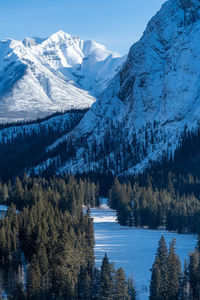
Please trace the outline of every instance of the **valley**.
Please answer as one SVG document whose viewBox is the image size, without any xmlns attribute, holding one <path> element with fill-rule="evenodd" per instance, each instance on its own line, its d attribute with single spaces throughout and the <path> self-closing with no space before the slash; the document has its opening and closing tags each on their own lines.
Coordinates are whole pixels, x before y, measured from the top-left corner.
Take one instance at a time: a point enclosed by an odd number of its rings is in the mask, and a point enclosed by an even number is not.
<svg viewBox="0 0 200 300">
<path fill-rule="evenodd" d="M 43 38 L 8 38 L 0 40 L 0 299 L 30 300 L 200 300 L 200 87 L 199 83 L 200 73 L 200 0 L 168 0 L 148 23 L 140 39 L 131 46 L 127 55 L 121 55 L 92 40 L 101 36 L 94 31 L 90 39 L 83 39 L 60 30 Z M 115 4 L 112 8 L 112 17 L 116 9 Z M 118 39 L 123 41 L 125 32 Z M 122 15 L 116 19 L 118 25 Z"/>
<path fill-rule="evenodd" d="M 177 247 L 176 246 L 177 252 L 181 260 L 182 266 L 184 266 L 184 260 L 188 257 L 188 253 L 193 251 L 196 244 L 197 238 L 195 235 L 187 234 L 179 234 L 162 230 L 151 230 L 133 227 L 121 226 L 116 222 L 116 212 L 112 210 L 106 205 L 106 200 L 100 208 L 91 208 L 91 215 L 94 219 L 95 245 L 95 250 L 96 264 L 100 266 L 103 257 L 106 252 L 111 262 L 114 262 L 116 268 L 123 267 L 128 277 L 129 276 L 133 276 L 135 282 L 139 300 L 144 300 L 148 299 L 151 274 L 150 270 L 154 260 L 158 242 L 163 234 L 168 245 L 172 241 L 172 237 L 176 239 Z"/>
</svg>

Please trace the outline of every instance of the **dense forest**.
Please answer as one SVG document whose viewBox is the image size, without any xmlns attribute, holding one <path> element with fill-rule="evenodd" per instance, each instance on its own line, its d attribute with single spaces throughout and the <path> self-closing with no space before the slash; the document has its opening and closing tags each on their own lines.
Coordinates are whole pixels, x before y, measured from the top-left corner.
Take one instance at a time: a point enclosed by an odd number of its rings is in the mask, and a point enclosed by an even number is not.
<svg viewBox="0 0 200 300">
<path fill-rule="evenodd" d="M 87 110 L 72 110 L 67 112 L 53 115 L 46 118 L 24 123 L 0 124 L 0 157 L 5 158 L 0 160 L 0 180 L 7 181 L 18 176 L 22 176 L 26 169 L 30 171 L 35 167 L 49 158 L 49 154 L 46 152 L 46 148 L 53 143 L 53 142 L 69 132 L 80 122 Z M 55 173 L 51 173 L 52 176 Z"/>
<path fill-rule="evenodd" d="M 39 177 L 33 178 L 25 174 L 22 179 L 16 178 L 15 183 L 0 184 L 0 203 L 9 206 L 6 215 L 0 219 L 0 286 L 3 299 L 6 293 L 9 299 L 22 300 L 44 300 L 48 299 L 91 300 L 135 300 L 137 296 L 136 289 L 132 278 L 127 279 L 122 268 L 116 269 L 105 254 L 100 269 L 95 267 L 94 256 L 94 242 L 93 223 L 90 217 L 90 206 L 99 206 L 99 199 L 100 187 L 89 179 L 76 179 L 70 175 L 66 175 L 61 178 L 55 176 L 49 179 Z M 163 236 L 159 243 L 154 263 L 151 270 L 150 299 L 154 300 L 199 299 L 200 273 L 200 238 L 193 253 L 191 253 L 182 272 L 180 262 L 176 252 L 175 240 L 170 244 L 169 251 Z M 143 203 L 146 195 L 157 193 L 157 198 L 161 197 L 158 191 L 153 191 L 151 184 L 145 190 L 137 185 L 132 189 L 131 184 L 120 183 L 116 178 L 113 187 L 110 191 L 111 206 L 119 207 L 120 194 L 123 201 L 129 198 L 136 203 L 133 198 L 134 192 Z M 137 218 L 142 222 L 154 219 L 153 214 L 141 207 Z M 129 223 L 135 219 L 132 211 L 129 215 Z M 117 210 L 119 221 L 121 217 L 119 213 L 123 210 Z M 149 226 L 156 226 L 151 224 L 145 223 Z M 84 213 L 83 204 L 86 208 Z M 161 212 L 162 207 L 158 207 Z"/>
<path fill-rule="evenodd" d="M 176 231 L 180 233 L 200 233 L 200 201 L 193 193 L 189 194 L 179 194 L 179 191 L 174 188 L 173 182 L 171 177 L 170 177 L 166 188 L 161 189 L 153 188 L 150 179 L 147 186 L 140 186 L 137 181 L 133 186 L 129 183 L 120 183 L 118 179 L 115 179 L 114 184 L 109 192 L 109 201 L 111 208 L 116 209 L 118 221 L 121 225 L 141 227 L 146 226 L 150 228 L 155 229 L 161 226 L 170 231 Z"/>
<path fill-rule="evenodd" d="M 132 279 L 127 280 L 122 268 L 116 270 L 105 254 L 100 271 L 94 265 L 94 244 L 93 223 L 90 217 L 89 206 L 85 214 L 83 210 L 83 204 L 92 206 L 98 205 L 99 197 L 99 187 L 88 180 L 77 180 L 72 176 L 65 176 L 61 178 L 54 177 L 48 180 L 43 178 L 32 178 L 25 175 L 21 181 L 18 177 L 14 184 L 0 184 L 0 203 L 10 206 L 5 216 L 0 221 L 0 286 L 3 294 L 7 294 L 9 299 L 26 300 L 54 299 L 58 300 L 67 299 L 72 300 L 97 299 L 101 300 L 105 299 L 118 300 L 122 299 L 133 300 L 136 296 L 135 288 Z"/>
<path fill-rule="evenodd" d="M 200 157 L 198 151 L 200 144 L 200 127 L 193 130 L 186 127 L 180 137 L 177 136 L 179 143 L 174 151 L 171 143 L 167 140 L 167 136 L 162 130 L 162 125 L 156 122 L 147 124 L 138 132 L 134 131 L 130 137 L 128 130 L 124 130 L 125 124 L 121 123 L 113 124 L 112 119 L 107 121 L 107 127 L 104 138 L 100 143 L 95 138 L 87 140 L 87 138 L 81 137 L 77 140 L 66 139 L 61 142 L 53 149 L 48 152 L 49 157 L 56 159 L 56 164 L 52 161 L 48 168 L 49 172 L 53 173 L 71 159 L 76 159 L 76 152 L 81 146 L 84 150 L 82 159 L 87 167 L 88 172 L 92 171 L 97 174 L 106 174 L 111 173 L 119 177 L 127 179 L 129 172 L 136 166 L 145 160 L 149 162 L 146 169 L 141 171 L 137 166 L 136 171 L 141 175 L 138 175 L 140 181 L 144 181 L 148 174 L 152 177 L 154 182 L 159 185 L 164 185 L 169 173 L 175 173 L 175 176 L 192 174 L 195 177 L 200 178 L 200 172 L 198 166 L 200 162 Z M 153 156 L 155 150 L 159 153 L 159 159 L 156 161 L 150 159 L 151 155 Z M 165 151 L 156 147 L 161 143 L 165 145 Z M 97 128 L 98 135 L 101 131 L 100 124 Z M 131 178 L 136 178 L 132 174 Z M 79 171 L 75 168 L 76 173 Z"/>
<path fill-rule="evenodd" d="M 103 172 L 93 171 L 86 174 L 78 174 L 74 177 L 70 175 L 54 176 L 56 169 L 63 164 L 66 160 L 74 155 L 76 150 L 70 141 L 61 143 L 57 148 L 47 152 L 47 147 L 60 137 L 72 130 L 81 120 L 85 111 L 72 111 L 60 116 L 60 121 L 55 125 L 51 118 L 27 124 L 13 125 L 2 125 L 0 129 L 0 157 L 5 158 L 0 160 L 0 203 L 9 207 L 5 217 L 0 220 L 0 287 L 3 295 L 7 294 L 9 299 L 24 300 L 62 299 L 77 300 L 91 299 L 104 300 L 132 300 L 137 298 L 136 290 L 132 279 L 126 279 L 123 269 L 116 269 L 105 254 L 100 270 L 95 267 L 94 254 L 94 241 L 93 224 L 90 214 L 89 207 L 99 206 L 100 196 L 108 196 L 110 207 L 116 210 L 118 223 L 127 226 L 146 227 L 154 229 L 161 227 L 180 233 L 195 233 L 200 234 L 200 171 L 199 167 L 200 129 L 192 132 L 186 128 L 184 132 L 180 143 L 174 154 L 166 153 L 160 162 L 151 162 L 150 167 L 141 174 L 130 176 L 119 176 L 116 180 L 110 171 L 118 168 L 118 171 L 129 168 L 133 161 L 137 163 L 145 153 L 146 146 L 152 146 L 155 138 L 151 136 L 151 128 L 146 133 L 145 145 L 141 148 L 135 136 L 133 147 L 122 145 L 121 151 L 115 153 L 116 166 L 112 160 L 108 161 L 106 157 L 118 143 L 117 131 L 114 135 L 115 139 L 110 145 L 111 130 L 103 144 L 98 148 L 94 141 L 91 147 L 87 147 L 84 160 L 87 164 L 89 157 L 93 160 L 101 158 L 100 168 Z M 165 242 L 162 237 L 157 251 L 155 261 L 152 267 L 152 275 L 150 287 L 150 299 L 154 300 L 165 299 L 200 299 L 200 241 L 185 265 L 185 270 L 181 270 L 180 262 L 175 252 L 175 241 L 172 241 L 168 250 Z M 49 158 L 53 160 L 47 164 L 42 172 L 42 176 L 29 166 L 36 166 Z M 24 170 L 29 170 L 29 175 L 23 175 Z M 83 204 L 88 208 L 83 213 Z M 135 148 L 136 152 L 131 151 Z"/>
<path fill-rule="evenodd" d="M 150 294 L 150 300 L 156 300 L 161 299 L 170 300 L 174 300 L 178 299 L 183 300 L 196 300 L 200 299 L 200 237 L 193 252 L 189 254 L 189 261 L 185 260 L 184 268 L 183 272 L 181 269 L 181 265 L 180 260 L 176 252 L 176 242 L 173 238 L 168 250 L 164 237 L 161 237 L 156 254 L 155 260 L 152 267 L 151 271 Z"/>
<path fill-rule="evenodd" d="M 152 162 L 150 167 L 142 173 L 134 176 L 120 177 L 114 180 L 113 184 L 109 191 L 109 201 L 111 208 L 116 209 L 117 211 L 118 222 L 122 225 L 143 227 L 144 226 L 154 229 L 160 227 L 164 227 L 168 230 L 172 231 L 176 231 L 180 233 L 200 233 L 200 173 L 199 168 L 200 158 L 199 154 L 200 142 L 200 129 L 192 132 L 185 128 L 180 144 L 173 155 L 166 154 L 160 162 Z"/>
</svg>

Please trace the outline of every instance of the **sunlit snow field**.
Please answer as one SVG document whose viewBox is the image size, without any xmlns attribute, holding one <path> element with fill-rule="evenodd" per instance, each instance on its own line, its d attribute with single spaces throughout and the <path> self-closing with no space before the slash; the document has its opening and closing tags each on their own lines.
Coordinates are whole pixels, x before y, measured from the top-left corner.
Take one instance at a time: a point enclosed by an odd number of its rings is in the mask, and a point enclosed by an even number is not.
<svg viewBox="0 0 200 300">
<path fill-rule="evenodd" d="M 175 233 L 171 233 L 163 230 L 153 230 L 132 228 L 121 226 L 115 222 L 116 217 L 116 213 L 105 205 L 98 209 L 96 208 L 91 209 L 91 215 L 94 219 L 95 238 L 96 242 L 95 249 L 96 262 L 99 266 L 106 251 L 111 262 L 114 262 L 116 267 L 124 267 L 127 276 L 133 275 L 138 293 L 138 299 L 142 300 L 144 299 L 148 299 L 148 288 L 151 274 L 150 269 L 153 263 L 159 239 L 163 234 L 168 245 L 172 238 L 176 238 L 177 244 L 177 252 L 183 264 L 188 252 L 193 250 L 196 243 L 196 236 L 192 235 L 180 235 Z"/>
</svg>

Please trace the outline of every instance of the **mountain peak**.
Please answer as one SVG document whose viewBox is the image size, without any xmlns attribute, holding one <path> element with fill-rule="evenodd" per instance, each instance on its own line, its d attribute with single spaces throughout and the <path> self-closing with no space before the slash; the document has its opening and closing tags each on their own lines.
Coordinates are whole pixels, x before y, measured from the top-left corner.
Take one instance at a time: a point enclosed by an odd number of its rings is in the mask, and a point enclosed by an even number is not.
<svg viewBox="0 0 200 300">
<path fill-rule="evenodd" d="M 67 33 L 62 30 L 60 30 L 56 32 L 51 35 L 50 37 L 54 37 L 67 38 L 65 37 L 70 38 L 73 36 Z"/>
<path fill-rule="evenodd" d="M 46 38 L 25 38 L 24 41 L 6 40 L 0 42 L 0 77 L 4 79 L 0 83 L 0 97 L 1 107 L 4 115 L 7 115 L 7 119 L 18 119 L 19 114 L 22 119 L 27 118 L 29 119 L 46 115 L 56 111 L 77 108 L 88 108 L 95 101 L 95 97 L 103 91 L 122 63 L 124 59 L 107 50 L 105 47 L 92 41 L 85 41 L 80 39 L 61 30 Z M 2 119 L 0 112 L 0 123 Z M 111 59 L 107 60 L 108 56 Z"/>
<path fill-rule="evenodd" d="M 63 41 L 74 40 L 80 40 L 79 37 L 72 35 L 69 34 L 61 30 L 59 30 L 59 31 L 49 36 L 44 43 L 51 43 L 55 44 L 59 43 Z"/>
<path fill-rule="evenodd" d="M 167 0 L 161 9 L 150 21 L 141 39 L 132 46 L 127 59 L 120 70 L 112 80 L 77 127 L 69 134 L 52 146 L 57 147 L 60 142 L 72 140 L 77 150 L 74 160 L 66 161 L 61 170 L 84 172 L 97 170 L 101 172 L 109 170 L 116 174 L 129 174 L 141 172 L 154 161 L 158 161 L 165 157 L 171 156 L 176 148 L 186 127 L 195 131 L 200 122 L 200 86 L 199 82 L 200 72 L 199 66 L 200 62 L 199 42 L 200 34 L 200 0 Z M 86 147 L 81 144 L 81 140 L 86 140 Z M 93 144 L 98 145 L 93 152 Z"/>
<path fill-rule="evenodd" d="M 72 37 L 72 35 L 65 32 L 66 31 L 60 30 L 56 32 L 53 34 L 59 36 L 64 37 L 69 36 L 67 37 Z"/>
</svg>

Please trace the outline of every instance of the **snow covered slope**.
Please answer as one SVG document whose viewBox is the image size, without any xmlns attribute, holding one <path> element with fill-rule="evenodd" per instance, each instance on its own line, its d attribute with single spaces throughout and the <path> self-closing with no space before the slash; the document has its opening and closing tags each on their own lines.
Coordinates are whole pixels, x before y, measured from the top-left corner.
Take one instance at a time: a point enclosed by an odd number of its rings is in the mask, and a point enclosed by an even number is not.
<svg viewBox="0 0 200 300">
<path fill-rule="evenodd" d="M 155 256 L 158 242 L 163 234 L 168 245 L 174 237 L 177 244 L 176 250 L 181 260 L 183 266 L 184 262 L 188 255 L 188 252 L 195 248 L 196 241 L 196 237 L 188 234 L 180 234 L 169 232 L 162 230 L 151 230 L 124 226 L 120 226 L 116 221 L 116 212 L 105 206 L 98 209 L 96 208 L 91 208 L 91 215 L 94 219 L 95 247 L 95 256 L 97 265 L 100 266 L 104 253 L 108 253 L 110 261 L 115 263 L 115 267 L 121 267 L 124 269 L 127 276 L 133 276 L 138 294 L 137 295 L 137 300 L 145 300 L 150 298 L 148 297 L 149 291 L 149 286 L 151 275 L 150 269 L 151 269 Z"/>
<path fill-rule="evenodd" d="M 90 107 L 95 100 L 95 97 L 101 93 L 124 60 L 119 55 L 109 51 L 104 46 L 91 41 L 85 41 L 60 31 L 46 39 L 34 38 L 33 39 L 27 38 L 22 42 L 9 39 L 0 42 L 0 122 L 7 122 L 16 120 L 35 119 L 39 117 L 43 117 L 54 112 L 72 109 L 81 109 Z"/>
<path fill-rule="evenodd" d="M 172 152 L 178 144 L 182 133 L 186 125 L 190 128 L 196 128 L 200 123 L 200 13 L 200 2 L 196 0 L 168 0 L 161 9 L 149 23 L 140 41 L 132 46 L 127 59 L 125 63 L 101 96 L 86 114 L 77 128 L 70 135 L 64 136 L 48 149 L 56 148 L 61 143 L 68 143 L 69 139 L 73 141 L 76 151 L 76 155 L 64 165 L 60 167 L 60 171 L 67 169 L 76 172 L 82 172 L 90 170 L 104 171 L 108 169 L 112 170 L 115 174 L 140 172 L 149 165 L 151 161 L 159 160 L 164 154 Z"/>
</svg>

